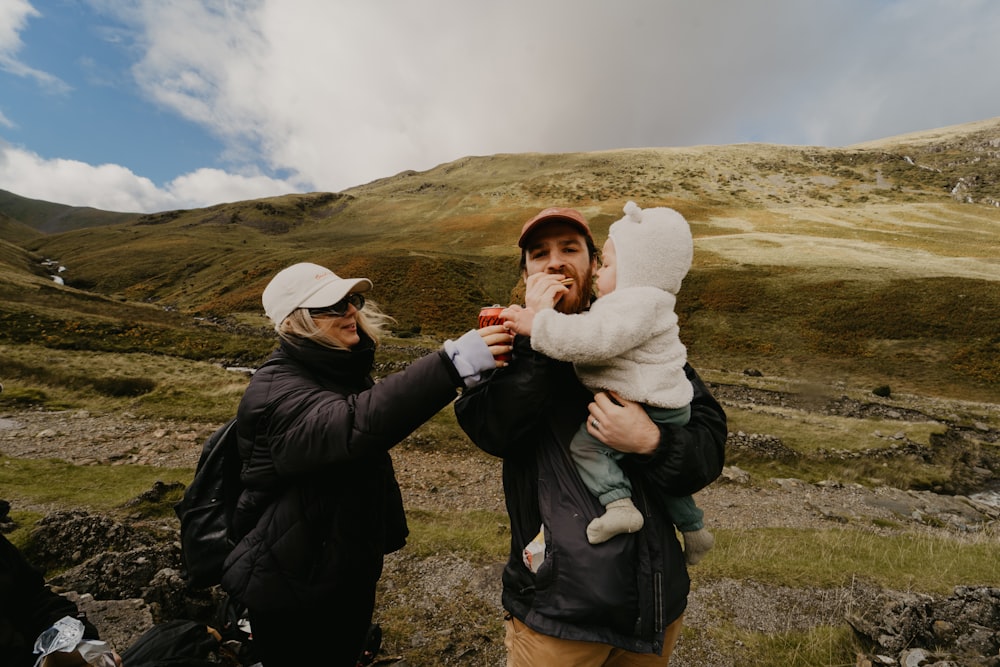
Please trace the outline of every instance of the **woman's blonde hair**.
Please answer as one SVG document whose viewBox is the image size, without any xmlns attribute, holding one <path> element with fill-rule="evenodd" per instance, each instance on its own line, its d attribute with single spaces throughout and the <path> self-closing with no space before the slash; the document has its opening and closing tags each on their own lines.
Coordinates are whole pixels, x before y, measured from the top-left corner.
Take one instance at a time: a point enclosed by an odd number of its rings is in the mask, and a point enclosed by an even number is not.
<svg viewBox="0 0 1000 667">
<path fill-rule="evenodd" d="M 285 340 L 292 339 L 306 339 L 332 349 L 348 349 L 339 341 L 328 335 L 325 330 L 318 325 L 307 308 L 298 308 L 284 319 L 278 329 L 279 337 Z M 390 323 L 397 321 L 383 312 L 372 300 L 366 300 L 363 308 L 356 313 L 357 327 L 362 331 L 378 345 L 382 337 L 388 333 Z"/>
</svg>

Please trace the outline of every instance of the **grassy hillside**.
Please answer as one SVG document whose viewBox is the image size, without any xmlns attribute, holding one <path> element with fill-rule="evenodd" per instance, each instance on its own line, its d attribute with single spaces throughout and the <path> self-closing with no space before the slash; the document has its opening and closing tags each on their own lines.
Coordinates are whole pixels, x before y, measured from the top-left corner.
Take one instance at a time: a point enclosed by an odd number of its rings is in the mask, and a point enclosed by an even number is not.
<svg viewBox="0 0 1000 667">
<path fill-rule="evenodd" d="M 422 172 L 406 172 L 338 193 L 309 193 L 132 217 L 70 218 L 86 227 L 16 241 L 32 257 L 52 257 L 65 266 L 65 289 L 37 279 L 38 267 L 9 269 L 0 277 L 1 315 L 22 329 L 24 316 L 43 323 L 51 346 L 107 347 L 107 327 L 126 318 L 172 334 L 156 337 L 144 329 L 132 339 L 151 352 L 168 339 L 171 352 L 196 359 L 187 338 L 195 317 L 249 326 L 234 335 L 253 331 L 268 339 L 258 297 L 270 276 L 295 261 L 316 261 L 346 275 L 368 275 L 376 285 L 373 297 L 397 318 L 400 335 L 453 336 L 471 325 L 480 304 L 512 301 L 518 279 L 516 237 L 524 220 L 545 205 L 573 205 L 589 216 L 599 243 L 629 198 L 644 206 L 672 206 L 689 218 L 696 241 L 695 263 L 680 295 L 682 337 L 699 367 L 738 372 L 751 366 L 768 375 L 890 386 L 899 391 L 946 394 L 958 398 L 993 399 L 1000 374 L 1000 270 L 995 249 L 1000 236 L 1000 163 L 996 141 L 999 119 L 842 149 L 759 145 L 624 150 L 554 155 L 528 154 L 469 157 Z M 23 203 L 8 210 L 0 197 L 0 211 L 38 228 L 45 228 L 44 210 Z M 199 355 L 224 359 L 234 344 L 213 339 Z M 84 322 L 82 335 L 64 333 L 76 314 Z"/>
<path fill-rule="evenodd" d="M 28 226 L 42 232 L 52 233 L 81 228 L 93 225 L 123 222 L 134 219 L 139 214 L 103 211 L 89 207 L 78 207 L 26 198 L 4 190 L 0 190 L 0 211 Z M 2 238 L 7 238 L 6 233 Z"/>
<path fill-rule="evenodd" d="M 31 227 L 3 213 L 0 213 L 0 243 L 22 243 L 28 240 L 41 236 L 42 233 Z"/>
</svg>

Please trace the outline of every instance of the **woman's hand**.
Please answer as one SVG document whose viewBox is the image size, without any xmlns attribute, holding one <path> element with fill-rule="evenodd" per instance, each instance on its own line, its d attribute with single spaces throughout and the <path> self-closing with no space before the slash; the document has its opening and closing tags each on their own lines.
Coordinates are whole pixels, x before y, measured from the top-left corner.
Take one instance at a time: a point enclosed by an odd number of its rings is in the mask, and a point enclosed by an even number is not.
<svg viewBox="0 0 1000 667">
<path fill-rule="evenodd" d="M 505 329 L 504 325 L 491 325 L 477 330 L 479 334 L 487 345 L 496 362 L 496 367 L 499 368 L 506 366 L 509 361 L 512 349 L 513 335 Z"/>
<path fill-rule="evenodd" d="M 602 442 L 615 450 L 627 453 L 650 455 L 658 448 L 660 439 L 660 431 L 639 403 L 627 400 L 610 391 L 597 393 L 588 407 L 590 415 L 587 421 L 587 431 Z"/>
</svg>

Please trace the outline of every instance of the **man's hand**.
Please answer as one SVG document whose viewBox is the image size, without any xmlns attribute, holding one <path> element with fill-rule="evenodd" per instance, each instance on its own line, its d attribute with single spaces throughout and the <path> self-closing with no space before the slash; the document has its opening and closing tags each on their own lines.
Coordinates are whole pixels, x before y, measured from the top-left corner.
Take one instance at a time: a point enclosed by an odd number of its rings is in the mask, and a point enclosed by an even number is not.
<svg viewBox="0 0 1000 667">
<path fill-rule="evenodd" d="M 660 439 L 660 430 L 647 414 L 640 404 L 622 398 L 613 392 L 598 392 L 588 407 L 590 415 L 587 421 L 587 429 L 589 433 L 608 446 L 620 452 L 650 455 L 658 448 Z"/>
<path fill-rule="evenodd" d="M 570 291 L 568 287 L 560 282 L 566 278 L 564 274 L 544 273 L 537 273 L 526 277 L 525 282 L 525 304 L 527 308 L 537 312 L 541 310 L 554 308 L 555 304 Z"/>
</svg>

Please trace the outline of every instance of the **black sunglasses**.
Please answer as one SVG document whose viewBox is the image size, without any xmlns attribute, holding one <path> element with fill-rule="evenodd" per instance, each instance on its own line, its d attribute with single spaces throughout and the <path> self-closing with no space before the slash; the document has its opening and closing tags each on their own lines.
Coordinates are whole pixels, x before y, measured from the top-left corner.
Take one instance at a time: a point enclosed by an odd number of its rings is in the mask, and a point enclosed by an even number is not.
<svg viewBox="0 0 1000 667">
<path fill-rule="evenodd" d="M 353 305 L 357 310 L 361 310 L 365 304 L 365 299 L 363 295 L 358 293 L 351 293 L 339 301 L 329 306 L 318 308 L 312 308 L 308 309 L 311 316 L 315 317 L 320 316 L 324 316 L 343 317 L 347 313 L 349 306 Z"/>
</svg>

